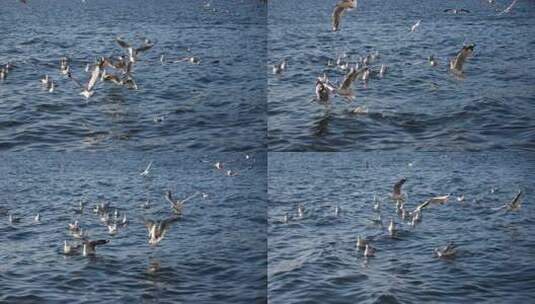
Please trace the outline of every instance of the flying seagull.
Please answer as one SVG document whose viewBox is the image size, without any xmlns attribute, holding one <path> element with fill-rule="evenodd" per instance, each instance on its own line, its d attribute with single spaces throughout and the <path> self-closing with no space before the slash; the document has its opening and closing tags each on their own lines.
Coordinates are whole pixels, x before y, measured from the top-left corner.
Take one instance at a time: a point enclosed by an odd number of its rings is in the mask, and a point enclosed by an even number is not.
<svg viewBox="0 0 535 304">
<path fill-rule="evenodd" d="M 166 233 L 169 229 L 172 224 L 180 218 L 176 217 L 171 217 L 164 220 L 159 221 L 147 220 L 144 221 L 146 226 L 148 230 L 149 241 L 147 242 L 152 246 L 158 244 L 164 237 Z"/>
</svg>

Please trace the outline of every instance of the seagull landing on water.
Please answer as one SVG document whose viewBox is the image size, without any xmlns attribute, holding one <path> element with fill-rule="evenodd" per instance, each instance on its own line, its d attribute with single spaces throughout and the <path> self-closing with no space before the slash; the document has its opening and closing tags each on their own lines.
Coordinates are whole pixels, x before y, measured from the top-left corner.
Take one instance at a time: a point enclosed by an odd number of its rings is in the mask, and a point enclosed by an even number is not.
<svg viewBox="0 0 535 304">
<path fill-rule="evenodd" d="M 144 171 L 140 173 L 140 176 L 147 176 L 150 172 L 150 170 L 152 165 L 152 161 L 150 161 L 148 165 Z"/>
<path fill-rule="evenodd" d="M 147 220 L 144 221 L 146 226 L 148 230 L 148 235 L 149 239 L 148 243 L 153 246 L 159 243 L 164 237 L 166 233 L 174 222 L 178 220 L 178 217 L 171 217 L 164 220 L 159 221 Z"/>
</svg>

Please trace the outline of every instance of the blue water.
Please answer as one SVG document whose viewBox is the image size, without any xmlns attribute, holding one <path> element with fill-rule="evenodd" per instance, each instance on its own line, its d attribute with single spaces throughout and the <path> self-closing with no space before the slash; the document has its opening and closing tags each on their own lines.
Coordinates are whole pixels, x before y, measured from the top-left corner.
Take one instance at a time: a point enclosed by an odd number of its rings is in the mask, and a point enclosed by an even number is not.
<svg viewBox="0 0 535 304">
<path fill-rule="evenodd" d="M 3 1 L 0 10 L 0 64 L 11 62 L 17 66 L 0 85 L 0 148 L 15 150 L 93 150 L 180 151 L 190 149 L 206 151 L 233 151 L 260 150 L 265 146 L 266 126 L 266 76 L 265 72 L 266 50 L 266 5 L 256 1 L 212 1 L 209 9 L 204 8 L 205 1 L 189 0 L 134 0 L 124 1 L 90 0 L 30 0 L 27 7 L 14 0 Z M 116 56 L 124 54 L 113 40 L 119 35 L 136 45 L 142 42 L 138 37 L 145 37 L 156 42 L 155 47 L 142 55 L 133 72 L 140 90 L 134 91 L 108 84 L 98 84 L 95 95 L 86 102 L 75 85 L 59 73 L 59 60 L 63 55 L 71 58 L 73 75 L 83 80 L 88 79 L 83 70 L 85 66 L 100 56 Z M 181 63 L 161 65 L 158 59 L 162 53 L 169 60 L 192 55 L 201 58 L 200 65 Z M 48 73 L 57 84 L 56 91 L 51 94 L 43 90 L 39 80 Z"/>
<path fill-rule="evenodd" d="M 0 303 L 261 303 L 266 301 L 266 154 L 255 154 L 253 160 L 247 160 L 241 153 L 222 153 L 206 156 L 190 153 L 145 155 L 140 153 L 49 153 L 43 154 L 23 152 L 0 154 L 0 211 L 7 209 L 21 219 L 19 224 L 10 225 L 5 215 L 0 216 Z M 143 218 L 162 219 L 171 216 L 171 210 L 162 193 L 167 190 L 173 191 L 177 197 L 183 198 L 196 191 L 206 192 L 209 197 L 194 199 L 186 203 L 183 216 L 171 228 L 158 246 L 150 247 Z M 83 229 L 87 227 L 91 239 L 107 238 L 111 242 L 98 248 L 95 257 L 67 256 L 62 255 L 63 239 L 71 240 L 66 225 L 78 218 Z M 107 200 L 122 213 L 126 213 L 129 224 L 115 236 L 110 236 L 91 209 L 97 200 Z M 212 167 L 218 160 L 240 175 L 230 177 Z M 89 202 L 84 213 L 80 215 L 72 212 L 81 198 Z M 138 175 L 153 160 L 152 171 L 147 179 Z M 145 209 L 140 206 L 147 199 L 151 199 L 151 209 Z M 32 219 L 39 211 L 42 223 L 35 224 Z"/>
<path fill-rule="evenodd" d="M 531 154 L 513 153 L 381 153 L 270 153 L 268 171 L 268 301 L 272 303 L 530 303 L 535 295 L 535 257 L 533 229 L 535 229 L 533 196 L 535 191 L 532 181 L 535 177 L 535 159 Z M 392 190 L 392 185 L 402 177 L 408 178 L 403 190 L 408 194 L 407 206 L 411 209 L 431 196 L 453 194 L 449 203 L 424 210 L 422 222 L 413 229 L 396 215 L 391 201 L 387 199 Z M 523 206 L 517 213 L 496 212 L 491 209 L 511 200 L 520 188 L 525 191 Z M 355 247 L 357 234 L 374 238 L 372 245 L 377 249 L 376 256 L 366 260 Z M 451 240 L 458 245 L 457 257 L 451 261 L 441 260 L 433 256 L 433 248 L 444 245 Z M 383 202 L 381 212 L 385 226 L 375 225 L 371 220 L 377 216 L 371 207 L 374 194 Z M 395 239 L 389 237 L 386 230 L 390 217 L 394 217 L 400 231 Z M 297 218 L 297 206 L 304 203 L 305 212 L 302 218 Z M 286 212 L 291 217 L 288 223 L 280 222 Z M 342 210 L 337 217 L 334 213 L 334 206 L 339 206 Z M 461 195 L 465 198 L 463 202 L 457 201 L 456 197 Z"/>
<path fill-rule="evenodd" d="M 532 50 L 535 45 L 535 2 L 526 0 L 519 1 L 510 14 L 497 16 L 496 10 L 509 4 L 511 0 L 498 0 L 495 8 L 481 0 L 459 1 L 388 1 L 384 0 L 358 1 L 358 9 L 344 13 L 340 32 L 330 32 L 330 18 L 335 1 L 310 0 L 298 1 L 271 0 L 268 11 L 268 62 L 272 64 L 288 58 L 288 68 L 281 76 L 273 75 L 268 66 L 268 142 L 270 151 L 311 151 L 400 150 L 418 151 L 500 150 L 509 148 L 535 150 L 534 102 L 535 86 L 535 62 Z M 383 79 L 370 79 L 367 87 L 360 81 L 354 83 L 355 100 L 350 105 L 339 98 L 334 100 L 329 108 L 309 101 L 314 97 L 315 78 L 326 72 L 332 81 L 339 81 L 344 74 L 326 66 L 328 60 L 346 52 L 351 61 L 377 50 L 381 56 L 372 66 L 377 70 L 382 63 L 390 68 Z M 476 43 L 475 53 L 464 65 L 465 79 L 458 79 L 448 72 L 447 63 L 462 47 L 464 43 Z M 472 13 L 455 15 L 444 13 L 444 8 L 466 8 Z M 358 106 L 368 107 L 368 115 L 355 115 L 350 112 Z M 426 61 L 431 54 L 439 59 L 439 65 L 433 69 Z M 408 32 L 418 19 L 422 20 L 420 27 L 413 34 Z"/>
</svg>

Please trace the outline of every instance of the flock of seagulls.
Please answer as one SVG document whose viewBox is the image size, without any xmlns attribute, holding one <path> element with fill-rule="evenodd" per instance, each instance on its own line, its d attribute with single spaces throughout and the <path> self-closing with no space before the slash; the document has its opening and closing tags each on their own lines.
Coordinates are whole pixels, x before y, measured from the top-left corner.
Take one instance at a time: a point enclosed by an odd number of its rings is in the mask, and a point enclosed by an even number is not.
<svg viewBox="0 0 535 304">
<path fill-rule="evenodd" d="M 101 83 L 107 83 L 124 87 L 130 90 L 138 90 L 138 85 L 134 77 L 134 66 L 139 60 L 141 54 L 150 50 L 154 47 L 155 43 L 146 38 L 141 38 L 141 43 L 137 46 L 133 46 L 133 44 L 126 41 L 121 37 L 115 37 L 116 44 L 124 51 L 122 55 L 108 57 L 100 56 L 95 62 L 86 64 L 84 71 L 88 75 L 87 80 L 82 81 L 73 74 L 71 58 L 65 57 L 60 58 L 59 63 L 59 74 L 71 80 L 80 91 L 80 95 L 84 96 L 86 100 L 93 96 L 97 87 Z M 196 56 L 184 56 L 171 60 L 166 60 L 165 54 L 162 54 L 159 59 L 160 64 L 186 62 L 197 65 L 200 64 L 200 58 Z M 50 93 L 53 93 L 58 86 L 57 82 L 48 74 L 45 74 L 40 81 L 43 88 Z M 0 67 L 0 81 L 4 82 L 15 66 L 10 62 Z M 191 51 L 188 47 L 187 52 Z"/>
<path fill-rule="evenodd" d="M 402 191 L 403 185 L 407 182 L 407 178 L 402 178 L 393 185 L 393 189 L 387 200 L 391 202 L 395 207 L 395 212 L 401 223 L 406 223 L 413 229 L 423 221 L 423 212 L 435 205 L 440 206 L 449 202 L 451 194 L 432 197 L 417 205 L 410 211 L 406 203 L 408 200 L 408 194 Z M 362 254 L 365 258 L 375 256 L 377 250 L 372 244 L 373 240 L 379 236 L 363 236 L 358 233 L 356 241 L 356 247 Z M 447 244 L 433 249 L 433 252 L 436 257 L 443 259 L 450 259 L 456 257 L 457 249 L 457 245 L 451 241 Z M 494 211 L 516 212 L 520 210 L 522 201 L 523 191 L 520 190 L 511 201 L 506 203 L 502 206 L 490 209 Z M 286 224 L 294 220 L 301 220 L 306 216 L 304 203 L 297 204 L 296 216 L 291 216 L 286 212 L 278 223 Z M 383 220 L 381 216 L 382 202 L 375 195 L 372 202 L 372 207 L 373 211 L 377 216 L 371 220 L 375 225 L 383 226 Z M 388 236 L 395 239 L 401 231 L 396 222 L 395 216 L 391 216 L 387 228 Z M 340 216 L 340 208 L 334 205 L 334 217 Z M 457 196 L 458 203 L 464 201 L 464 195 Z"/>
<path fill-rule="evenodd" d="M 335 60 L 329 59 L 327 63 L 327 68 L 334 68 L 339 72 L 344 73 L 344 75 L 339 83 L 333 82 L 329 79 L 325 73 L 321 76 L 317 77 L 315 83 L 315 98 L 311 100 L 328 106 L 332 96 L 338 96 L 347 102 L 351 102 L 355 99 L 355 95 L 353 91 L 353 83 L 358 80 L 362 80 L 365 87 L 370 79 L 375 78 L 383 78 L 387 73 L 389 67 L 385 64 L 378 65 L 373 67 L 370 65 L 380 57 L 378 51 L 353 59 L 349 58 L 346 54 L 338 55 Z M 449 60 L 449 70 L 456 78 L 464 78 L 464 73 L 463 68 L 467 60 L 474 52 L 475 44 L 465 44 L 457 53 L 456 56 Z M 341 31 L 342 17 L 348 12 L 357 9 L 357 0 L 340 0 L 335 5 L 331 17 L 331 27 L 333 32 Z M 282 61 L 273 65 L 273 74 L 280 75 L 287 69 L 287 60 L 285 57 Z M 453 8 L 444 10 L 445 13 L 458 14 L 467 14 L 471 11 L 461 8 Z M 440 63 L 434 55 L 428 56 L 428 62 L 431 67 L 437 67 Z M 423 20 L 417 20 L 409 29 L 410 33 L 417 31 L 422 24 Z M 498 15 L 509 13 L 518 0 L 514 0 L 505 10 L 500 11 Z M 356 114 L 363 113 L 367 113 L 367 109 L 363 106 L 360 106 L 351 111 Z M 496 1 L 489 1 L 489 4 L 494 5 Z"/>
<path fill-rule="evenodd" d="M 64 239 L 62 254 L 71 256 L 74 255 L 91 256 L 96 254 L 97 247 L 111 243 L 111 239 L 92 239 L 88 229 L 80 223 L 85 219 L 84 214 L 91 213 L 99 220 L 107 234 L 112 237 L 118 234 L 129 226 L 130 222 L 127 216 L 126 212 L 120 212 L 118 207 L 113 205 L 109 202 L 101 201 L 94 204 L 90 212 L 86 212 L 88 203 L 84 198 L 76 204 L 72 210 L 75 215 L 74 221 L 66 224 L 67 235 L 72 239 Z M 209 195 L 201 191 L 197 191 L 191 195 L 183 199 L 175 198 L 170 190 L 166 190 L 162 197 L 170 204 L 169 215 L 160 219 L 149 219 L 141 218 L 147 230 L 148 242 L 149 246 L 156 246 L 162 241 L 174 223 L 178 222 L 183 215 L 183 211 L 187 202 L 191 201 L 196 198 L 206 199 Z M 15 226 L 24 221 L 22 217 L 17 216 L 4 207 L 0 207 L 0 215 L 7 216 L 9 225 Z M 138 174 L 145 181 L 149 181 L 153 171 L 154 164 L 151 160 L 144 170 Z M 217 162 L 215 166 L 217 171 L 221 170 L 226 164 L 230 164 L 239 160 L 239 159 L 226 162 Z M 42 219 L 41 214 L 37 213 L 33 218 L 33 224 L 42 224 Z M 251 155 L 247 154 L 245 158 L 252 166 L 254 159 Z M 151 209 L 150 201 L 146 201 L 142 206 L 143 209 Z M 238 174 L 233 173 L 232 175 L 224 174 L 227 176 L 234 176 Z"/>
</svg>

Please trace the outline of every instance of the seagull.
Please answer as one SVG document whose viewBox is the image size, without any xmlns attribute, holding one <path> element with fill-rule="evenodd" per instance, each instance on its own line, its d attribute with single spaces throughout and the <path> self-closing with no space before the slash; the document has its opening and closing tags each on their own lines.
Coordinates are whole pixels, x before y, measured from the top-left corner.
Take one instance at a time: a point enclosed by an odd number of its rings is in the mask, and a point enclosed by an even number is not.
<svg viewBox="0 0 535 304">
<path fill-rule="evenodd" d="M 72 232 L 79 231 L 80 229 L 79 223 L 78 220 L 75 220 L 74 223 L 71 224 L 70 222 L 68 225 L 68 229 Z"/>
<path fill-rule="evenodd" d="M 298 207 L 298 217 L 301 218 L 304 216 L 304 206 L 301 204 L 299 204 Z"/>
<path fill-rule="evenodd" d="M 12 214 L 9 214 L 8 219 L 10 224 L 19 223 L 21 220 L 21 218 L 14 217 Z"/>
<path fill-rule="evenodd" d="M 373 210 L 376 211 L 380 211 L 381 205 L 380 206 L 380 201 L 378 200 L 377 199 L 375 195 L 374 194 L 374 199 L 373 197 L 374 203 Z"/>
<path fill-rule="evenodd" d="M 375 255 L 375 251 L 376 251 L 371 245 L 367 244 L 366 243 L 365 248 L 363 255 L 366 257 L 373 257 Z"/>
<path fill-rule="evenodd" d="M 402 194 L 402 188 L 403 184 L 408 180 L 405 178 L 401 178 L 399 181 L 394 184 L 392 198 L 397 201 L 403 201 L 405 200 L 405 196 L 403 192 Z"/>
<path fill-rule="evenodd" d="M 456 252 L 456 246 L 453 242 L 449 242 L 447 245 L 442 247 L 436 248 L 434 250 L 435 255 L 439 258 L 452 258 L 455 256 Z"/>
<path fill-rule="evenodd" d="M 463 47 L 459 52 L 454 58 L 450 60 L 450 70 L 451 70 L 458 73 L 462 73 L 463 71 L 463 67 L 464 63 L 468 57 L 472 54 L 475 46 L 475 44 L 471 44 L 469 45 L 463 46 Z"/>
<path fill-rule="evenodd" d="M 446 196 L 437 196 L 429 199 L 424 202 L 416 207 L 416 209 L 412 212 L 419 212 L 424 208 L 433 203 L 438 204 L 443 204 L 449 201 L 449 195 L 444 195 Z"/>
<path fill-rule="evenodd" d="M 141 206 L 142 207 L 145 209 L 149 209 L 150 207 L 150 200 L 148 200 L 144 202 Z"/>
<path fill-rule="evenodd" d="M 434 67 L 437 66 L 438 62 L 437 61 L 434 57 L 433 55 L 432 55 L 428 57 L 429 64 Z"/>
<path fill-rule="evenodd" d="M 71 231 L 72 236 L 77 239 L 84 239 L 88 236 L 87 232 L 81 228 L 78 230 Z"/>
<path fill-rule="evenodd" d="M 366 245 L 367 245 L 367 241 L 359 235 L 357 237 L 356 247 L 359 249 L 365 249 Z"/>
<path fill-rule="evenodd" d="M 523 192 L 521 191 L 519 191 L 517 195 L 509 202 L 498 208 L 494 208 L 493 210 L 498 211 L 504 209 L 506 209 L 506 212 L 511 212 L 518 211 L 521 207 L 522 199 L 521 199 Z"/>
<path fill-rule="evenodd" d="M 315 100 L 319 102 L 325 102 L 329 101 L 330 93 L 336 90 L 335 89 L 335 88 L 330 85 L 327 79 L 325 82 L 318 79 L 316 80 L 315 91 L 315 96 L 316 94 Z"/>
<path fill-rule="evenodd" d="M 498 12 L 498 16 L 503 15 L 501 14 L 509 13 L 517 2 L 517 0 L 513 0 L 511 4 L 503 11 L 499 13 Z"/>
<path fill-rule="evenodd" d="M 68 75 L 69 71 L 70 73 L 69 59 L 66 57 L 62 57 L 60 60 L 60 73 L 63 75 Z"/>
<path fill-rule="evenodd" d="M 6 77 L 8 73 L 8 71 L 4 68 L 0 68 L 0 80 L 4 80 Z"/>
<path fill-rule="evenodd" d="M 340 29 L 340 24 L 343 13 L 347 10 L 350 10 L 357 7 L 357 1 L 355 0 L 343 0 L 339 2 L 338 2 L 335 7 L 332 14 L 332 30 L 336 32 Z"/>
<path fill-rule="evenodd" d="M 283 59 L 283 61 L 279 63 L 273 65 L 273 74 L 281 74 L 286 68 L 287 64 L 287 60 L 285 59 Z"/>
<path fill-rule="evenodd" d="M 226 175 L 229 176 L 236 176 L 240 174 L 236 172 L 229 169 L 229 170 L 226 171 Z"/>
<path fill-rule="evenodd" d="M 186 56 L 188 57 L 184 57 L 178 58 L 178 59 L 174 61 L 174 63 L 185 62 L 189 62 L 196 65 L 200 64 L 201 61 L 199 57 L 193 56 Z"/>
<path fill-rule="evenodd" d="M 71 255 L 77 253 L 80 247 L 80 245 L 69 245 L 67 241 L 68 240 L 64 240 L 64 242 L 63 253 L 66 255 Z"/>
<path fill-rule="evenodd" d="M 38 212 L 37 214 L 34 218 L 34 222 L 39 223 L 40 221 L 41 216 L 40 215 Z"/>
<path fill-rule="evenodd" d="M 150 161 L 148 165 L 144 171 L 140 173 L 140 176 L 147 176 L 149 173 L 152 165 L 152 161 Z"/>
<path fill-rule="evenodd" d="M 121 48 L 125 49 L 128 55 L 129 60 L 131 63 L 135 63 L 137 58 L 138 53 L 146 51 L 150 49 L 154 46 L 154 44 L 146 39 L 145 40 L 143 44 L 139 47 L 138 48 L 134 48 L 120 37 L 116 37 L 116 41 Z"/>
<path fill-rule="evenodd" d="M 348 100 L 348 101 L 352 101 L 354 99 L 354 95 L 352 89 L 352 84 L 357 78 L 361 73 L 365 73 L 367 67 L 363 68 L 364 69 L 358 70 L 352 66 L 349 71 L 345 76 L 341 84 L 337 90 L 336 89 L 336 93 L 342 96 Z"/>
<path fill-rule="evenodd" d="M 462 196 L 457 197 L 457 201 L 459 202 L 463 202 L 465 199 L 464 194 L 460 195 Z"/>
<path fill-rule="evenodd" d="M 97 245 L 101 245 L 109 243 L 111 241 L 102 239 L 100 240 L 92 240 L 94 241 L 88 240 L 84 240 L 82 250 L 82 254 L 83 256 L 94 255 L 96 252 L 96 247 Z"/>
<path fill-rule="evenodd" d="M 336 217 L 340 214 L 340 210 L 339 206 L 335 206 L 334 212 L 334 216 Z"/>
<path fill-rule="evenodd" d="M 111 224 L 107 226 L 108 228 L 108 233 L 111 235 L 116 235 L 118 231 L 117 224 L 118 223 L 115 223 Z"/>
<path fill-rule="evenodd" d="M 222 170 L 224 167 L 223 163 L 219 162 L 216 162 L 214 165 L 215 168 L 219 170 Z"/>
<path fill-rule="evenodd" d="M 451 9 L 445 9 L 444 12 L 456 14 L 465 13 L 470 13 L 470 11 L 466 9 L 459 9 L 453 8 Z"/>
<path fill-rule="evenodd" d="M 385 76 L 383 75 L 385 75 L 387 70 L 387 66 L 384 64 L 382 64 L 379 72 L 379 75 L 381 78 Z"/>
<path fill-rule="evenodd" d="M 282 223 L 288 223 L 289 219 L 288 213 L 285 213 L 285 214 L 282 219 Z"/>
<path fill-rule="evenodd" d="M 392 217 L 390 220 L 390 225 L 389 223 L 388 229 L 390 236 L 393 236 L 394 235 L 396 231 L 394 219 Z"/>
<path fill-rule="evenodd" d="M 73 77 L 71 71 L 67 74 L 70 79 L 79 87 L 82 88 L 80 95 L 84 96 L 87 99 L 92 96 L 94 93 L 93 87 L 94 88 L 100 76 L 101 68 L 100 69 L 100 64 L 96 64 L 93 68 L 91 74 L 91 75 L 86 85 L 82 85 L 78 80 Z"/>
<path fill-rule="evenodd" d="M 421 22 L 421 20 L 418 20 L 411 28 L 411 32 L 415 32 L 418 27 L 420 26 Z"/>
<path fill-rule="evenodd" d="M 173 198 L 171 191 L 169 191 L 169 190 L 165 192 L 165 196 L 166 200 L 170 203 L 173 210 L 175 214 L 180 215 L 182 212 L 183 207 L 185 202 L 199 195 L 200 193 L 201 192 L 196 192 L 188 197 L 182 200 L 178 200 Z"/>
<path fill-rule="evenodd" d="M 145 220 L 145 225 L 148 230 L 149 239 L 148 243 L 153 246 L 159 243 L 164 237 L 166 233 L 170 227 L 172 223 L 178 220 L 178 217 L 174 216 L 176 217 L 171 217 L 161 221 Z"/>
</svg>

